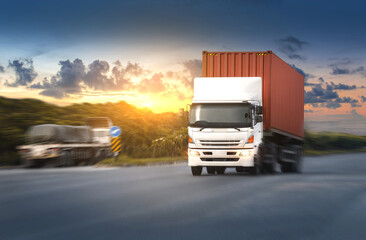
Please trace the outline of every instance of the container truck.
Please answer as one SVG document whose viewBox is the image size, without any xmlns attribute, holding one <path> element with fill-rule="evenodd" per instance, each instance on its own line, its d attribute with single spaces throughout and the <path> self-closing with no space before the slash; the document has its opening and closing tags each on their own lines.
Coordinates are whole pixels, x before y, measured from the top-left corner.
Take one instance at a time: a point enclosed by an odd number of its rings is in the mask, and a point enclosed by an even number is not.
<svg viewBox="0 0 366 240">
<path fill-rule="evenodd" d="M 188 162 L 193 175 L 202 175 L 202 169 L 206 168 L 208 174 L 224 174 L 226 168 L 235 168 L 237 172 L 247 172 L 254 174 L 274 172 L 278 163 L 282 172 L 301 172 L 302 163 L 302 149 L 304 134 L 303 128 L 304 122 L 304 76 L 277 56 L 272 51 L 260 52 L 211 52 L 203 51 L 202 77 L 194 79 L 194 95 L 189 114 L 188 141 Z"/>
<path fill-rule="evenodd" d="M 86 121 L 86 126 L 74 126 L 51 124 L 46 124 L 31 126 L 26 133 L 26 140 L 28 144 L 17 147 L 19 153 L 24 166 L 29 167 L 38 167 L 44 164 L 52 164 L 58 166 L 71 166 L 83 163 L 86 164 L 92 164 L 103 159 L 104 158 L 113 156 L 110 150 L 110 136 L 109 131 L 112 125 L 111 119 L 103 117 L 96 118 L 88 118 Z"/>
</svg>

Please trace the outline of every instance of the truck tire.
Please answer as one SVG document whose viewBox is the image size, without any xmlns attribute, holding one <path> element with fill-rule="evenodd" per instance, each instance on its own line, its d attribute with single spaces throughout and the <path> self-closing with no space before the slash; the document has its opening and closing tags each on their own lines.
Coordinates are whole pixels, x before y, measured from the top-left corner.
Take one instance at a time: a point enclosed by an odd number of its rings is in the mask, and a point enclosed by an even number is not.
<svg viewBox="0 0 366 240">
<path fill-rule="evenodd" d="M 248 172 L 249 174 L 254 176 L 257 175 L 261 174 L 263 171 L 263 169 L 259 168 L 261 167 L 256 164 L 255 166 L 251 167 L 250 167 Z"/>
<path fill-rule="evenodd" d="M 215 174 L 215 167 L 206 167 L 206 169 L 207 173 L 211 175 L 214 174 Z"/>
<path fill-rule="evenodd" d="M 195 167 L 191 167 L 191 171 L 193 176 L 200 176 L 202 173 L 202 168 L 201 166 L 197 166 Z"/>
<path fill-rule="evenodd" d="M 274 174 L 275 173 L 277 158 L 277 152 L 276 145 L 271 143 L 267 144 L 265 144 L 262 149 L 261 154 L 263 169 L 262 168 L 264 174 L 265 173 Z"/>
<path fill-rule="evenodd" d="M 297 148 L 296 155 L 296 163 L 294 163 L 292 167 L 292 171 L 296 173 L 301 173 L 302 171 L 302 153 L 301 148 Z"/>
<path fill-rule="evenodd" d="M 223 175 L 225 173 L 226 167 L 216 167 L 216 173 L 219 175 Z"/>
<path fill-rule="evenodd" d="M 59 166 L 63 167 L 67 167 L 74 166 L 74 162 L 72 158 L 72 155 L 70 151 L 66 151 L 63 153 L 62 154 L 59 159 Z"/>
<path fill-rule="evenodd" d="M 292 167 L 293 169 L 292 163 L 289 163 L 285 162 L 281 164 L 281 172 L 286 173 L 292 172 Z"/>
</svg>

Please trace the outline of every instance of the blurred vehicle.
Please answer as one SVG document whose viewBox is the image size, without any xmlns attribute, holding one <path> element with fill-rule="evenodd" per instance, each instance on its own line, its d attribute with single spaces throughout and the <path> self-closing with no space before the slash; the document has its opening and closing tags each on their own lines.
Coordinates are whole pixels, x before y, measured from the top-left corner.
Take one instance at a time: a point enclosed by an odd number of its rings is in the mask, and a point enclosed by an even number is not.
<svg viewBox="0 0 366 240">
<path fill-rule="evenodd" d="M 82 164 L 93 164 L 107 157 L 111 157 L 114 155 L 110 150 L 110 136 L 109 131 L 112 125 L 111 119 L 103 117 L 99 117 L 97 118 L 88 118 L 86 121 L 86 126 L 74 126 L 50 124 L 35 125 L 29 128 L 26 134 L 27 136 L 27 145 L 18 146 L 17 148 L 22 160 L 23 165 L 29 167 L 39 167 L 46 163 L 53 164 L 57 166 L 72 166 Z"/>
<path fill-rule="evenodd" d="M 204 166 L 209 174 L 224 174 L 226 167 L 233 167 L 238 172 L 248 171 L 254 174 L 265 172 L 274 173 L 277 163 L 280 164 L 282 172 L 301 172 L 302 147 L 304 136 L 304 77 L 293 68 L 270 51 L 264 52 L 208 52 L 204 51 L 202 64 L 203 78 L 194 78 L 194 98 L 190 109 L 188 133 L 189 137 L 188 150 L 188 162 L 193 175 L 201 175 Z"/>
</svg>

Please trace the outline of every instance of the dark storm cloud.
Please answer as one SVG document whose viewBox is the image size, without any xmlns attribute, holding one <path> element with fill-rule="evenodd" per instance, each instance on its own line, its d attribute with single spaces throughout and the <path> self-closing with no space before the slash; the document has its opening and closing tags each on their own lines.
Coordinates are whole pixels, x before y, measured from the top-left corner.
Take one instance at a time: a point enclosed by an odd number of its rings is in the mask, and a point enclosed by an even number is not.
<svg viewBox="0 0 366 240">
<path fill-rule="evenodd" d="M 0 66 L 0 73 L 3 73 L 5 70 L 3 66 L 1 64 Z"/>
<path fill-rule="evenodd" d="M 304 110 L 305 113 L 313 113 L 315 111 L 311 110 Z"/>
<path fill-rule="evenodd" d="M 5 85 L 12 87 L 25 86 L 33 82 L 33 81 L 37 76 L 38 75 L 35 71 L 33 65 L 33 60 L 31 59 L 25 59 L 23 60 L 17 60 L 9 61 L 9 63 L 8 67 L 14 70 L 15 72 L 16 79 L 13 83 L 6 82 Z"/>
<path fill-rule="evenodd" d="M 308 43 L 292 36 L 288 36 L 288 37 L 281 39 L 277 40 L 277 42 L 279 46 L 279 51 L 287 55 L 287 57 L 291 59 L 303 60 L 307 59 L 302 55 L 300 55 L 299 51 L 303 49 L 304 46 L 308 44 Z"/>
<path fill-rule="evenodd" d="M 297 71 L 305 77 L 304 80 L 305 81 L 304 84 L 306 86 L 311 86 L 315 85 L 312 83 L 308 83 L 308 79 L 310 78 L 314 78 L 315 76 L 311 74 L 307 73 L 306 73 L 301 69 L 297 67 L 293 64 L 291 66 Z"/>
<path fill-rule="evenodd" d="M 333 90 L 338 89 L 343 84 L 339 85 L 331 84 L 326 84 L 325 88 L 320 84 L 314 84 L 314 85 L 310 91 L 304 91 L 304 103 L 306 104 L 310 104 L 314 107 L 324 107 L 332 109 L 340 108 L 342 103 L 347 103 L 351 105 L 351 107 L 360 107 L 359 101 L 350 97 L 339 97 L 338 93 Z"/>
<path fill-rule="evenodd" d="M 364 96 L 359 97 L 361 98 L 361 102 L 366 102 L 366 97 Z"/>
</svg>

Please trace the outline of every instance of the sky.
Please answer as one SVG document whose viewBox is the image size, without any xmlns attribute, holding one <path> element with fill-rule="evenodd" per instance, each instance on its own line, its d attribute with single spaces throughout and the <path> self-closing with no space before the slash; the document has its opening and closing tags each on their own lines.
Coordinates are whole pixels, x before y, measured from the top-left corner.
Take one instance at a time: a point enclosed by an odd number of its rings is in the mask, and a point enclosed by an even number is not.
<svg viewBox="0 0 366 240">
<path fill-rule="evenodd" d="M 154 1 L 140 0 L 129 1 L 113 0 L 71 0 L 21 0 L 15 1 L 1 0 L 0 17 L 0 96 L 14 98 L 36 98 L 62 106 L 74 103 L 89 102 L 93 103 L 125 101 L 138 107 L 149 107 L 155 112 L 177 111 L 192 101 L 192 78 L 201 76 L 201 61 L 202 51 L 262 51 L 271 50 L 304 75 L 306 79 L 305 94 L 305 121 L 310 122 L 330 122 L 338 121 L 346 124 L 353 121 L 364 121 L 366 117 L 366 32 L 364 28 L 366 18 L 364 1 L 344 1 L 220 0 L 195 1 L 191 0 L 158 0 Z"/>
</svg>

